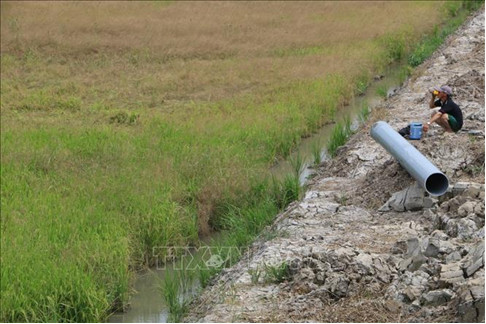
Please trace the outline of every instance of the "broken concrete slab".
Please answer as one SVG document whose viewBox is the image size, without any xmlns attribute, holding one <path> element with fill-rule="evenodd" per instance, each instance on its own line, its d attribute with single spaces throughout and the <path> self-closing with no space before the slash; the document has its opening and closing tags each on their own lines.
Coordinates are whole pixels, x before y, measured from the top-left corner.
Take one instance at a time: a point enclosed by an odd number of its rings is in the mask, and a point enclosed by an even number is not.
<svg viewBox="0 0 486 324">
<path fill-rule="evenodd" d="M 464 263 L 462 267 L 464 270 L 464 272 L 467 277 L 471 277 L 476 271 L 483 267 L 484 267 L 484 252 L 485 250 L 483 241 L 471 249 L 467 256 L 466 257 Z"/>
<path fill-rule="evenodd" d="M 449 302 L 454 294 L 451 290 L 447 289 L 440 289 L 442 290 L 438 290 L 430 291 L 422 296 L 421 302 L 425 305 L 428 306 L 438 306 L 446 303 Z"/>
<path fill-rule="evenodd" d="M 440 279 L 439 283 L 441 283 L 446 286 L 452 285 L 458 283 L 464 282 L 465 280 L 463 271 L 460 263 L 459 262 L 456 262 L 448 264 L 442 266 L 440 273 Z"/>
<path fill-rule="evenodd" d="M 408 211 L 415 211 L 424 208 L 425 191 L 416 182 L 415 184 L 405 189 L 398 192 L 395 192 L 392 196 L 379 210 L 384 212 L 392 210 L 399 212 Z M 428 208 L 432 207 L 434 204 L 434 200 L 430 199 L 426 201 Z"/>
<path fill-rule="evenodd" d="M 408 188 L 405 201 L 404 204 L 404 208 L 405 210 L 414 211 L 422 209 L 424 206 L 424 202 L 425 192 L 423 188 L 421 188 L 416 182 L 416 184 Z"/>
<path fill-rule="evenodd" d="M 440 241 L 437 239 L 431 238 L 433 239 L 428 240 L 428 243 L 424 253 L 425 256 L 430 257 L 437 258 L 439 254 L 440 250 Z"/>
<path fill-rule="evenodd" d="M 473 219 L 466 218 L 462 218 L 457 221 L 457 237 L 461 239 L 469 239 L 473 237 L 477 231 L 478 229 L 476 224 Z"/>
<path fill-rule="evenodd" d="M 458 299 L 457 308 L 458 318 L 460 322 L 469 323 L 480 322 L 478 323 L 484 322 L 485 318 L 485 309 L 484 286 L 484 281 L 483 285 L 467 286 L 461 287 L 458 293 L 459 297 Z"/>
</svg>

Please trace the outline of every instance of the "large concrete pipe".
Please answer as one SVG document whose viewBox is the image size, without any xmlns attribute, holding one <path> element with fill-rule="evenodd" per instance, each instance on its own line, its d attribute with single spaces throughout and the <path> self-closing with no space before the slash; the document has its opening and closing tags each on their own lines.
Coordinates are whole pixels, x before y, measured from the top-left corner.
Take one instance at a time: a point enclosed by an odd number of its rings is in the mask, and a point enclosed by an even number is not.
<svg viewBox="0 0 486 324">
<path fill-rule="evenodd" d="M 396 158 L 399 162 L 420 185 L 430 194 L 436 196 L 442 195 L 447 191 L 449 184 L 448 178 L 413 146 L 384 121 L 379 121 L 372 126 L 371 131 L 372 138 L 385 148 L 390 154 Z"/>
</svg>

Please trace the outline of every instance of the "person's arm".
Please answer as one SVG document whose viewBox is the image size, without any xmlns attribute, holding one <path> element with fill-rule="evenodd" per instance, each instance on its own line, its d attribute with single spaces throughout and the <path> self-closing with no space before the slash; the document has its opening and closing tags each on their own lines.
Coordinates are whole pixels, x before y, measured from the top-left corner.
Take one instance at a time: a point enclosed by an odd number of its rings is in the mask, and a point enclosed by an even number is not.
<svg viewBox="0 0 486 324">
<path fill-rule="evenodd" d="M 442 114 L 439 110 L 430 120 L 430 121 L 423 125 L 423 131 L 426 132 L 427 132 L 431 124 L 435 122 L 437 120 L 442 116 Z"/>
<path fill-rule="evenodd" d="M 433 92 L 431 94 L 431 98 L 429 102 L 429 106 L 431 109 L 436 107 L 435 102 L 435 96 Z"/>
</svg>

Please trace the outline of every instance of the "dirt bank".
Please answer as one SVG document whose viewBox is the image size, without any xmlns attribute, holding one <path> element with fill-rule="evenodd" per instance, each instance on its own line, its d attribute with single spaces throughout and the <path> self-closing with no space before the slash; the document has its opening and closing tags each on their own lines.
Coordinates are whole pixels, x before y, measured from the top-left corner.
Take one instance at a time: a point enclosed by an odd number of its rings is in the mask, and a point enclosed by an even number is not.
<svg viewBox="0 0 486 324">
<path fill-rule="evenodd" d="M 410 142 L 448 176 L 451 184 L 449 192 L 439 198 L 429 197 L 386 151 L 369 137 L 369 125 L 358 132 L 339 153 L 335 159 L 322 165 L 302 200 L 291 205 L 276 220 L 268 231 L 273 238 L 256 242 L 238 264 L 223 271 L 193 304 L 186 320 L 206 322 L 375 322 L 484 321 L 484 10 L 474 16 L 445 43 L 430 59 L 417 69 L 413 77 L 391 97 L 376 107 L 392 127 L 398 129 L 413 121 L 427 121 L 429 117 L 427 89 L 437 85 L 449 84 L 455 93 L 454 99 L 464 111 L 464 127 L 458 134 L 445 134 L 435 126 L 421 141 Z"/>
</svg>

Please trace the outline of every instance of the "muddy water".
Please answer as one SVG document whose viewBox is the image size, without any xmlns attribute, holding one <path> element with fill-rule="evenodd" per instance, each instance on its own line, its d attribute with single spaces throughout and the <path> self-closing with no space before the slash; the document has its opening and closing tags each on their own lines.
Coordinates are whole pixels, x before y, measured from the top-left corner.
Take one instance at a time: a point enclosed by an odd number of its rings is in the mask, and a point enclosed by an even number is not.
<svg viewBox="0 0 486 324">
<path fill-rule="evenodd" d="M 129 309 L 125 312 L 115 314 L 110 317 L 109 322 L 121 322 L 125 323 L 136 322 L 138 323 L 149 322 L 167 323 L 169 314 L 168 309 L 164 302 L 159 288 L 160 283 L 167 271 L 170 271 L 170 265 L 167 270 L 160 270 L 154 269 L 138 275 L 134 283 L 135 294 L 131 297 Z M 382 98 L 377 93 L 377 89 L 388 89 L 389 93 L 399 86 L 398 75 L 399 71 L 399 67 L 393 67 L 387 72 L 385 77 L 371 84 L 364 95 L 353 98 L 347 106 L 336 113 L 336 122 L 343 122 L 347 116 L 352 122 L 352 127 L 357 128 L 359 125 L 359 114 L 365 104 L 372 109 Z M 313 173 L 312 165 L 313 161 L 312 149 L 316 142 L 321 144 L 321 161 L 327 158 L 326 146 L 335 124 L 329 124 L 321 128 L 316 134 L 304 140 L 296 151 L 291 154 L 291 157 L 295 159 L 298 155 L 303 158 L 305 167 L 300 177 L 301 184 L 305 183 L 307 178 Z M 291 163 L 284 161 L 272 168 L 271 172 L 277 176 L 292 172 Z M 189 294 L 195 294 L 201 288 L 195 279 L 195 282 L 189 290 Z"/>
<path fill-rule="evenodd" d="M 134 286 L 135 293 L 130 300 L 130 307 L 127 312 L 114 314 L 110 317 L 109 322 L 114 323 L 130 323 L 143 322 L 166 323 L 169 315 L 167 307 L 164 304 L 159 288 L 159 281 L 163 279 L 165 271 L 163 270 L 154 270 L 138 274 Z"/>
<path fill-rule="evenodd" d="M 169 272 L 174 271 L 170 265 L 165 269 L 152 269 L 144 272 L 137 275 L 134 286 L 135 293 L 130 300 L 130 306 L 127 311 L 114 314 L 109 318 L 109 323 L 167 323 L 169 320 L 169 310 L 163 299 L 160 287 L 165 275 Z M 180 301 L 187 300 L 199 293 L 201 287 L 198 280 L 191 280 L 183 294 L 179 296 Z"/>
</svg>

